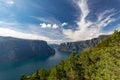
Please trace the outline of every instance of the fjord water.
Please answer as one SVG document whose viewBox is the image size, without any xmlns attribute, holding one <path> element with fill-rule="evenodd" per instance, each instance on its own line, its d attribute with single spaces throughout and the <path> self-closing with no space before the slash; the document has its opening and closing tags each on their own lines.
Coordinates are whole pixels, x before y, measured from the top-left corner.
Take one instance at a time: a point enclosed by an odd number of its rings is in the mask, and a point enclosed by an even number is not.
<svg viewBox="0 0 120 80">
<path fill-rule="evenodd" d="M 70 53 L 66 53 L 60 52 L 56 49 L 54 50 L 56 51 L 55 55 L 51 56 L 50 57 L 46 59 L 42 59 L 38 56 L 28 59 L 22 61 L 16 62 L 12 61 L 14 62 L 8 62 L 0 63 L 0 80 L 20 80 L 20 76 L 23 74 L 29 75 L 33 73 L 38 69 L 47 69 L 51 68 L 57 64 L 62 60 L 64 60 L 68 58 L 69 54 Z"/>
</svg>

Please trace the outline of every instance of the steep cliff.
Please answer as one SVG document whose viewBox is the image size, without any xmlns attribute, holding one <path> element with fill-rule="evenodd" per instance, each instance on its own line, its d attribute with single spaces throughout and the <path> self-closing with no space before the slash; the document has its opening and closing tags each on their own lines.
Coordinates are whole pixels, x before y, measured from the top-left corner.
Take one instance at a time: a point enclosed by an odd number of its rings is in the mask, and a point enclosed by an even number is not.
<svg viewBox="0 0 120 80">
<path fill-rule="evenodd" d="M 111 36 L 109 35 L 100 35 L 98 38 L 94 38 L 90 40 L 80 41 L 75 42 L 71 42 L 61 43 L 59 47 L 58 48 L 59 51 L 66 52 L 80 52 L 86 49 L 95 47 L 97 44 L 109 37 Z"/>
<path fill-rule="evenodd" d="M 40 40 L 30 40 L 20 39 L 8 37 L 0 37 L 0 61 L 10 61 L 15 60 L 13 61 L 20 60 L 33 57 L 34 56 L 41 56 L 41 58 L 44 57 L 49 57 L 50 55 L 54 55 L 55 51 L 55 50 L 48 46 L 47 42 Z"/>
</svg>

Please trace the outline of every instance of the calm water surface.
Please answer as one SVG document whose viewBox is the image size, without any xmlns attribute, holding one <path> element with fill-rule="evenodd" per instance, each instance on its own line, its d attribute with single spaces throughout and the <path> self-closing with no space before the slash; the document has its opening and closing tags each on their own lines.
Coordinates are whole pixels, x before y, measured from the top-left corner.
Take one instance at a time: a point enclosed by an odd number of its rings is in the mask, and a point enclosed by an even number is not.
<svg viewBox="0 0 120 80">
<path fill-rule="evenodd" d="M 62 60 L 64 60 L 68 58 L 69 54 L 70 53 L 63 53 L 59 52 L 56 48 L 55 51 L 56 49 L 56 54 L 53 56 L 52 56 L 45 60 L 39 58 L 39 56 L 29 59 L 23 61 L 7 63 L 0 63 L 0 80 L 20 80 L 20 78 L 21 74 L 25 74 L 29 75 L 35 72 L 37 68 L 38 69 L 48 69 L 54 66 L 60 62 Z"/>
</svg>

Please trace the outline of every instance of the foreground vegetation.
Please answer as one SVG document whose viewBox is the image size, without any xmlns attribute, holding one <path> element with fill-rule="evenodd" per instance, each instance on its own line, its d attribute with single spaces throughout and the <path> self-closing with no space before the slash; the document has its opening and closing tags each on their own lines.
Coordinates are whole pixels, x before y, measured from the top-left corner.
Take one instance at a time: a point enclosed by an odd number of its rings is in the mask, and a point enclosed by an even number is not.
<svg viewBox="0 0 120 80">
<path fill-rule="evenodd" d="M 21 80 L 120 80 L 120 32 L 116 30 L 113 35 L 109 37 L 109 38 L 97 45 L 97 47 L 93 49 L 86 50 L 79 54 L 79 56 L 75 57 L 75 55 L 73 52 L 70 56 L 66 61 L 62 61 L 56 66 L 49 70 L 37 70 L 33 75 L 27 76 L 25 75 L 21 76 Z"/>
</svg>

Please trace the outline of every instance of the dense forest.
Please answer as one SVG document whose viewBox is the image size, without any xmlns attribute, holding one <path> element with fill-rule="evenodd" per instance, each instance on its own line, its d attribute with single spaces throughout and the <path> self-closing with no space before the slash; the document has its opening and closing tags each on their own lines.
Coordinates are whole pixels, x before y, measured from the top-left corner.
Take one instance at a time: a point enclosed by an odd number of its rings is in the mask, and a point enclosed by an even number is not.
<svg viewBox="0 0 120 80">
<path fill-rule="evenodd" d="M 72 53 L 67 60 L 63 61 L 62 61 L 57 65 L 51 69 L 47 70 L 37 70 L 34 74 L 29 76 L 25 75 L 23 75 L 21 76 L 21 80 L 120 80 L 120 32 L 116 30 L 113 34 L 113 35 L 108 38 L 97 45 L 97 47 L 86 50 L 81 53 L 76 57 L 75 58 L 75 53 Z"/>
</svg>

